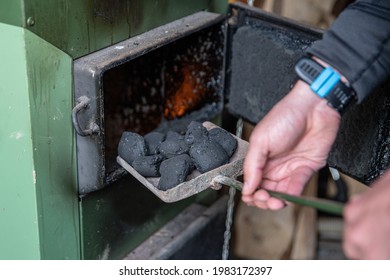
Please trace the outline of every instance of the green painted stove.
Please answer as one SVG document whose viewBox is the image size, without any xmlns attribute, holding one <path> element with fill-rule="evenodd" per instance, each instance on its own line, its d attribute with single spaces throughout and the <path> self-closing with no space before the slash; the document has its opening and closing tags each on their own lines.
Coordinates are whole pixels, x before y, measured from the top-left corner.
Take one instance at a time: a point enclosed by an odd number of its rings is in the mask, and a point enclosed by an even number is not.
<svg viewBox="0 0 390 280">
<path fill-rule="evenodd" d="M 0 259 L 120 259 L 196 199 L 213 200 L 213 193 L 172 204 L 164 204 L 134 181 L 134 188 L 128 188 L 132 178 L 120 179 L 109 187 L 84 195 L 78 195 L 78 170 L 76 136 L 71 117 L 71 113 L 74 106 L 74 89 L 73 64 L 75 60 L 134 36 L 201 10 L 222 13 L 226 12 L 227 1 L 217 0 L 143 0 L 29 0 L 5 0 L 0 2 L 0 95 L 2 99 L 0 103 Z"/>
</svg>

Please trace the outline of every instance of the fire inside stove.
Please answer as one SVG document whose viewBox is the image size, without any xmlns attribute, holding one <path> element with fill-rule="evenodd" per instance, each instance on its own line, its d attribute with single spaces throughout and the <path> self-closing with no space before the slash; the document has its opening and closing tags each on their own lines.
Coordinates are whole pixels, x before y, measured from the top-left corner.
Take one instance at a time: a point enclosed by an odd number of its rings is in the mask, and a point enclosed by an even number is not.
<svg viewBox="0 0 390 280">
<path fill-rule="evenodd" d="M 209 69 L 203 69 L 198 65 L 185 65 L 180 73 L 177 74 L 180 76 L 179 83 L 175 80 L 175 77 L 170 76 L 168 81 L 173 85 L 179 84 L 179 87 L 174 86 L 170 88 L 168 87 L 167 95 L 164 104 L 164 117 L 169 120 L 172 120 L 184 116 L 188 112 L 202 105 L 207 99 L 208 96 L 212 102 L 212 98 L 217 97 L 212 95 L 210 91 L 208 91 L 204 80 L 207 74 Z"/>
<path fill-rule="evenodd" d="M 131 60 L 119 66 L 106 71 L 103 76 L 105 132 L 105 158 L 106 174 L 113 172 L 117 167 L 116 160 L 118 143 L 123 132 L 128 131 L 135 132 L 142 135 L 152 131 L 168 132 L 168 130 L 180 132 L 185 130 L 190 121 L 195 120 L 202 122 L 213 118 L 221 112 L 223 101 L 222 69 L 223 61 L 223 31 L 220 26 L 212 26 Z"/>
</svg>

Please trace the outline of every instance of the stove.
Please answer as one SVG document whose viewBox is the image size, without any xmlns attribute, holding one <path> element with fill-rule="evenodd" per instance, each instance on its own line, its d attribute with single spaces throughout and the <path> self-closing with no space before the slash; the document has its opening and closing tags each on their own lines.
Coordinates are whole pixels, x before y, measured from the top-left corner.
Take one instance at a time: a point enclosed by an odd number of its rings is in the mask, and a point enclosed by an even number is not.
<svg viewBox="0 0 390 280">
<path fill-rule="evenodd" d="M 118 142 L 123 131 L 137 132 L 141 135 L 154 131 L 183 131 L 191 121 L 210 121 L 233 133 L 236 120 L 240 118 L 252 124 L 257 123 L 289 90 L 296 79 L 293 69 L 295 62 L 312 42 L 321 37 L 322 31 L 240 4 L 226 5 L 225 1 L 91 1 L 58 1 L 47 3 L 32 1 L 11 4 L 12 13 L 3 14 L 0 3 L 0 31 L 7 39 L 0 47 L 3 61 L 0 72 L 5 79 L 0 89 L 5 101 L 0 105 L 6 121 L 0 125 L 4 145 L 0 146 L 3 170 L 0 205 L 0 223 L 3 227 L 0 258 L 23 259 L 56 259 L 219 258 L 222 244 L 226 202 L 225 191 L 208 190 L 176 203 L 165 203 L 155 196 L 116 162 Z M 347 111 L 340 132 L 329 159 L 328 164 L 365 183 L 370 183 L 389 166 L 389 94 L 388 83 L 362 105 Z M 202 240 L 210 240 L 206 248 L 201 249 Z M 171 238 L 160 239 L 162 232 Z"/>
</svg>

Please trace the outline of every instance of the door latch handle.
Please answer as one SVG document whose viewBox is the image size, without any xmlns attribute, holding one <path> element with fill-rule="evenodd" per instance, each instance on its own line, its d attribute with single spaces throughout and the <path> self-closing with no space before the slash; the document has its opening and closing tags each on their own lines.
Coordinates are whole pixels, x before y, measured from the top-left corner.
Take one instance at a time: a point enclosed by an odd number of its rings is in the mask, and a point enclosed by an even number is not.
<svg viewBox="0 0 390 280">
<path fill-rule="evenodd" d="M 89 98 L 85 96 L 80 96 L 76 101 L 76 105 L 72 110 L 72 119 L 73 125 L 78 135 L 85 137 L 88 136 L 99 133 L 100 129 L 98 125 L 95 122 L 91 121 L 89 123 L 85 129 L 81 129 L 77 116 L 80 111 L 87 109 L 88 106 L 90 102 Z"/>
</svg>

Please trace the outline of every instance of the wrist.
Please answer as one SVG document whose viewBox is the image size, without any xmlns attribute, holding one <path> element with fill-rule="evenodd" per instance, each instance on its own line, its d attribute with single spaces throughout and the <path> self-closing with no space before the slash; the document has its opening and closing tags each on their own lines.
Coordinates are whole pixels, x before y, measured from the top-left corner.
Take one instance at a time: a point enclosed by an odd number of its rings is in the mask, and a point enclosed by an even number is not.
<svg viewBox="0 0 390 280">
<path fill-rule="evenodd" d="M 298 102 L 304 105 L 307 109 L 315 107 L 320 106 L 321 103 L 326 105 L 326 100 L 313 93 L 313 92 L 308 84 L 300 80 L 298 80 L 295 84 L 291 92 L 292 97 Z"/>
<path fill-rule="evenodd" d="M 322 98 L 315 94 L 313 92 L 308 84 L 300 80 L 298 80 L 295 84 L 289 95 L 291 99 L 300 104 L 298 107 L 302 110 L 309 111 L 313 111 L 320 112 L 328 116 L 333 116 L 336 118 L 340 118 L 339 112 L 335 110 L 326 103 L 328 103 L 326 99 Z"/>
</svg>

